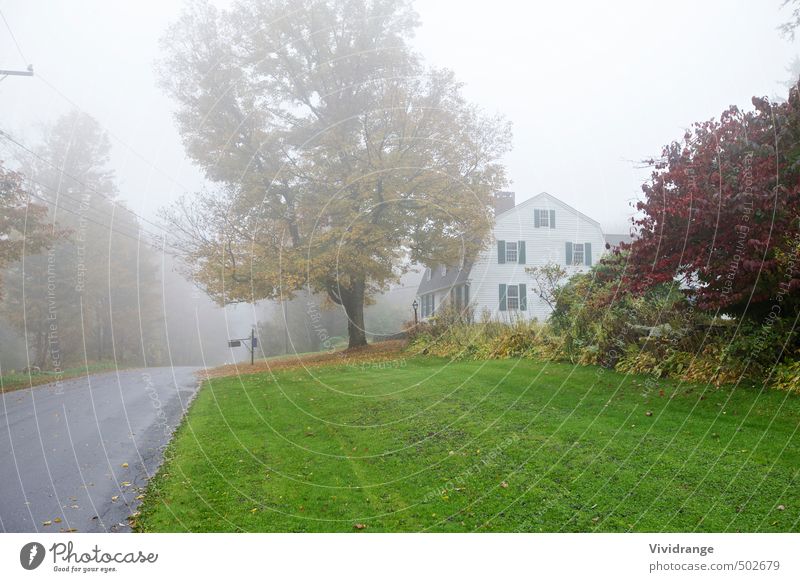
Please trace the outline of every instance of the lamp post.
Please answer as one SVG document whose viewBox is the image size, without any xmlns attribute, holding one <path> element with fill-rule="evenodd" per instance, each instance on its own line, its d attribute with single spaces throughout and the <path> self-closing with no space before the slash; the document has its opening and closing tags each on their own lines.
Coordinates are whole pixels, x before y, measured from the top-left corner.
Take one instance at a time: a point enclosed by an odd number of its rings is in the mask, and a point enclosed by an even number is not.
<svg viewBox="0 0 800 582">
<path fill-rule="evenodd" d="M 418 314 L 417 310 L 419 305 L 416 299 L 412 302 L 412 307 L 414 311 L 414 316 L 415 326 L 418 325 Z"/>
</svg>

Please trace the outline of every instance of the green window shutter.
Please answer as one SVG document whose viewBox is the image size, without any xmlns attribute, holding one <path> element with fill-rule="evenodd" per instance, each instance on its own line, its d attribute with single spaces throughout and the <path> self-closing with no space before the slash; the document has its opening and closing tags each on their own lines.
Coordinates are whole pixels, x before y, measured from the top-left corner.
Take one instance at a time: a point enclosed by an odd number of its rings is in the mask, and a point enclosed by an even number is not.
<svg viewBox="0 0 800 582">
<path fill-rule="evenodd" d="M 555 211 L 556 210 L 552 209 L 549 212 L 549 219 L 550 227 L 551 229 L 555 229 Z"/>
<path fill-rule="evenodd" d="M 586 266 L 591 266 L 592 264 L 591 247 L 591 243 L 586 242 L 588 243 L 584 243 L 584 261 Z"/>
<path fill-rule="evenodd" d="M 572 265 L 572 247 L 573 243 L 568 241 L 565 245 L 565 263 L 567 266 Z"/>
<path fill-rule="evenodd" d="M 534 211 L 534 224 L 535 228 L 540 228 L 541 221 L 540 216 L 540 209 L 535 208 Z"/>
<path fill-rule="evenodd" d="M 519 310 L 523 311 L 527 310 L 527 306 L 526 285 L 524 284 L 519 284 Z"/>
<path fill-rule="evenodd" d="M 464 305 L 465 307 L 469 305 L 469 285 L 464 283 L 463 287 L 463 291 Z"/>
<path fill-rule="evenodd" d="M 506 284 L 499 284 L 499 307 L 500 311 L 507 311 L 506 300 Z"/>
<path fill-rule="evenodd" d="M 518 264 L 526 264 L 526 245 L 525 241 L 518 241 Z"/>
<path fill-rule="evenodd" d="M 505 241 L 499 239 L 497 243 L 498 247 L 498 263 L 504 265 L 506 256 Z"/>
</svg>

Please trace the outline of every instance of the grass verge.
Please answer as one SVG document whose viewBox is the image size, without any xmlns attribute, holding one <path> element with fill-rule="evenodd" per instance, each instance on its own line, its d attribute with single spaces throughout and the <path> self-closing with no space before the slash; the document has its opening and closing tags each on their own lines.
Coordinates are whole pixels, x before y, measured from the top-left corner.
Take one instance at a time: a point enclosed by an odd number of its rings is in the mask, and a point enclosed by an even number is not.
<svg viewBox="0 0 800 582">
<path fill-rule="evenodd" d="M 339 531 L 510 531 L 798 531 L 800 516 L 800 398 L 785 393 L 740 387 L 715 389 L 669 381 L 652 382 L 591 367 L 514 360 L 453 362 L 419 358 L 273 369 L 260 374 L 208 379 L 167 451 L 165 464 L 151 483 L 135 527 L 137 531 L 250 531 L 254 532 Z"/>
<path fill-rule="evenodd" d="M 106 362 L 94 363 L 87 366 L 80 366 L 68 368 L 63 370 L 59 373 L 45 371 L 36 373 L 18 372 L 6 374 L 0 376 L 0 393 L 3 393 L 64 380 L 87 376 L 95 373 L 125 368 L 112 361 L 113 362 Z"/>
</svg>

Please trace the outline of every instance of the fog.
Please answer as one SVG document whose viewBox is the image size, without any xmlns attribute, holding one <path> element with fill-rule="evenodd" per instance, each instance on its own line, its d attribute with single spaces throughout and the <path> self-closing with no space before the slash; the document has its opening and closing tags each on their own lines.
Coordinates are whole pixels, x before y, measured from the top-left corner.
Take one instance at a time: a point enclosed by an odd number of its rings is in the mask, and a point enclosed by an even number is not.
<svg viewBox="0 0 800 582">
<path fill-rule="evenodd" d="M 639 2 L 536 2 L 525 5 L 515 1 L 415 1 L 421 24 L 413 44 L 429 64 L 452 69 L 465 86 L 464 95 L 489 113 L 502 113 L 513 125 L 513 149 L 503 157 L 518 203 L 545 190 L 600 221 L 606 232 L 627 232 L 632 202 L 639 197 L 646 172 L 636 162 L 659 153 L 662 145 L 679 138 L 690 123 L 717 116 L 731 103 L 747 108 L 753 95 L 782 96 L 789 64 L 800 52 L 800 44 L 781 37 L 776 28 L 790 16 L 779 1 Z M 0 69 L 22 69 L 32 63 L 34 77 L 8 77 L 0 82 L 0 129 L 28 147 L 35 147 L 48 126 L 73 109 L 92 116 L 107 133 L 111 146 L 109 168 L 115 173 L 119 200 L 145 221 L 139 225 L 146 234 L 156 234 L 160 210 L 184 195 L 204 188 L 203 172 L 187 159 L 174 119 L 175 105 L 157 84 L 154 66 L 161 58 L 159 40 L 185 3 L 145 0 L 133 2 L 29 0 L 0 2 L 0 9 L 12 33 L 0 21 Z M 180 305 L 190 316 L 171 323 L 164 317 L 171 341 L 195 346 L 177 359 L 197 364 L 215 364 L 245 357 L 245 352 L 225 349 L 227 338 L 246 336 L 257 321 L 281 322 L 280 310 L 273 304 L 219 308 L 179 277 L 171 257 L 161 256 L 161 305 Z M 21 340 L 6 328 L 2 351 L 4 367 L 20 367 L 25 358 Z M 18 147 L 0 138 L 0 157 L 13 166 L 26 156 Z M 409 315 L 413 292 L 402 297 L 403 309 L 379 333 L 388 333 Z M 417 279 L 408 277 L 403 284 L 413 290 Z"/>
</svg>

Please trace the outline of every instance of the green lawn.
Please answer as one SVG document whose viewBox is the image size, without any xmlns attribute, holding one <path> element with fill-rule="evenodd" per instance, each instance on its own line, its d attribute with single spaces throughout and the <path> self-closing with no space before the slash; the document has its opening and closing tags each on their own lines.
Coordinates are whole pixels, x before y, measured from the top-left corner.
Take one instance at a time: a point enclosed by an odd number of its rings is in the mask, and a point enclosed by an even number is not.
<svg viewBox="0 0 800 582">
<path fill-rule="evenodd" d="M 594 368 L 524 361 L 450 362 L 418 357 L 398 366 L 329 367 L 213 380 L 204 386 L 167 453 L 167 460 L 150 487 L 135 528 L 140 531 L 450 531 L 800 531 L 800 399 L 780 392 L 763 392 L 751 387 L 718 389 L 661 381 L 649 389 L 645 377 L 628 377 Z"/>
</svg>

